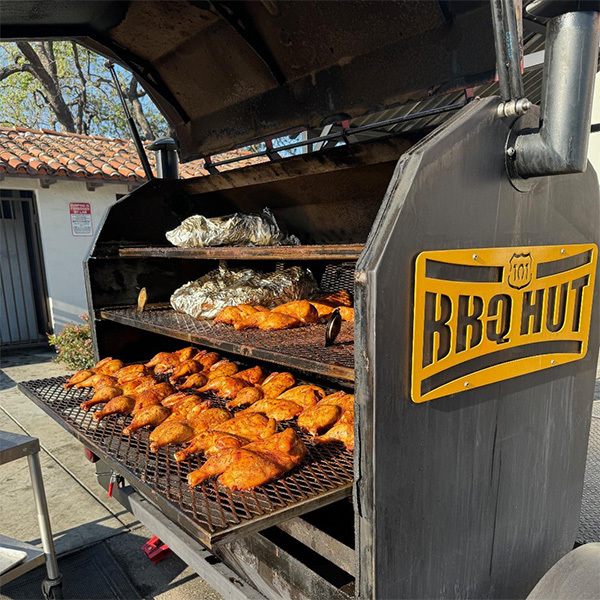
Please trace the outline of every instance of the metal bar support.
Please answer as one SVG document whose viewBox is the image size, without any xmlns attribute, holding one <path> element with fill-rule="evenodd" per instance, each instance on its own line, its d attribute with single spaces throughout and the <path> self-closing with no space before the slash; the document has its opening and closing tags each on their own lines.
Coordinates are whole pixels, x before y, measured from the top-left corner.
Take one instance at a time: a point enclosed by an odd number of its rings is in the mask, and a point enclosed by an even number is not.
<svg viewBox="0 0 600 600">
<path fill-rule="evenodd" d="M 58 567 L 52 534 L 49 514 L 44 486 L 39 454 L 39 450 L 33 454 L 27 456 L 29 467 L 39 526 L 43 549 L 46 557 L 46 566 L 49 584 L 57 583 L 61 580 L 61 576 Z"/>
</svg>

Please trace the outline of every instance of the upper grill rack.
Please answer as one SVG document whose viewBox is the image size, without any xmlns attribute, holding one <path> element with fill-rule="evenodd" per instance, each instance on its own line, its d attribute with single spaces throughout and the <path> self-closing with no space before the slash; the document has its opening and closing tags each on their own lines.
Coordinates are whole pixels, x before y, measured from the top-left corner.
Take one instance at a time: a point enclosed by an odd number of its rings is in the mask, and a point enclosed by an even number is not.
<svg viewBox="0 0 600 600">
<path fill-rule="evenodd" d="M 332 346 L 324 347 L 326 325 L 320 324 L 282 331 L 236 330 L 232 326 L 221 324 L 212 325 L 212 320 L 197 320 L 188 315 L 177 312 L 170 308 L 157 307 L 141 311 L 134 308 L 108 309 L 100 312 L 101 318 L 224 351 L 273 362 L 283 367 L 298 369 L 350 382 L 354 382 L 354 338 L 353 323 L 343 323 L 340 334 Z"/>
<path fill-rule="evenodd" d="M 308 452 L 303 464 L 278 480 L 255 489 L 235 492 L 220 486 L 212 479 L 190 490 L 186 480 L 187 473 L 201 466 L 201 459 L 193 458 L 181 463 L 175 462 L 174 453 L 178 448 L 164 448 L 155 454 L 149 451 L 148 434 L 145 430 L 130 436 L 122 434 L 123 427 L 131 420 L 130 416 L 111 416 L 99 422 L 94 421 L 92 411 L 85 413 L 78 405 L 93 394 L 91 389 L 67 390 L 63 388 L 66 377 L 29 381 L 19 384 L 19 389 L 53 418 L 127 479 L 132 486 L 155 501 L 164 512 L 207 546 L 271 526 L 281 521 L 350 495 L 353 477 L 353 455 L 338 445 L 312 446 L 310 437 L 297 427 L 295 423 L 290 423 L 307 446 Z M 220 399 L 210 396 L 216 406 L 224 404 Z"/>
</svg>

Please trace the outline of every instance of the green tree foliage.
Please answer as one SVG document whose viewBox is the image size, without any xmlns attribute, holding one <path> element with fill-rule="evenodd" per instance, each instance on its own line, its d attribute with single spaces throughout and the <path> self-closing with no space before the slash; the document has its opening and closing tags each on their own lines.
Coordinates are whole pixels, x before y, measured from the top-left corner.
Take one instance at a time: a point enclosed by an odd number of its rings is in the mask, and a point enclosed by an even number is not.
<svg viewBox="0 0 600 600">
<path fill-rule="evenodd" d="M 0 43 L 0 125 L 12 127 L 17 126 L 49 129 L 94 135 L 129 138 L 130 134 L 110 72 L 105 67 L 105 58 L 71 41 L 57 42 L 32 42 Z M 133 76 L 124 69 L 117 67 L 118 79 L 142 138 L 153 139 L 167 134 L 168 126 L 163 117 Z"/>
</svg>

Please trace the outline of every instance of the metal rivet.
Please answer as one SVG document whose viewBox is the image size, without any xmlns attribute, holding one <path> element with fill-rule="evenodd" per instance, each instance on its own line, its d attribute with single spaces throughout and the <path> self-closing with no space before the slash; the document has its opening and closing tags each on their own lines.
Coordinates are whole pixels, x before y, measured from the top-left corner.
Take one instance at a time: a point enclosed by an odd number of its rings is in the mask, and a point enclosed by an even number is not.
<svg viewBox="0 0 600 600">
<path fill-rule="evenodd" d="M 473 254 L 472 256 L 473 260 L 477 260 L 478 259 L 478 255 L 477 254 Z"/>
<path fill-rule="evenodd" d="M 516 151 L 514 147 L 509 147 L 507 150 L 507 154 L 509 157 L 513 157 L 515 155 Z"/>
<path fill-rule="evenodd" d="M 465 382 L 464 385 L 464 387 L 468 387 L 469 386 L 469 382 Z"/>
<path fill-rule="evenodd" d="M 565 249 L 561 249 L 561 254 L 565 254 Z"/>
<path fill-rule="evenodd" d="M 553 358 L 551 361 L 551 364 L 555 364 L 555 360 Z"/>
</svg>

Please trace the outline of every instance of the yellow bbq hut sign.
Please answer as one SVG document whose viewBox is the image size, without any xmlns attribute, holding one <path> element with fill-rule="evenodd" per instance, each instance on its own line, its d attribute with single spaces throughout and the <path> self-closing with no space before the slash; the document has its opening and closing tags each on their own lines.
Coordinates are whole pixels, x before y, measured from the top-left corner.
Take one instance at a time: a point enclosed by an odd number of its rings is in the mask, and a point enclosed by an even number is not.
<svg viewBox="0 0 600 600">
<path fill-rule="evenodd" d="M 584 358 L 587 351 L 598 248 L 593 244 L 575 245 L 496 248 L 423 252 L 416 258 L 412 371 L 412 400 L 419 403 Z"/>
</svg>

